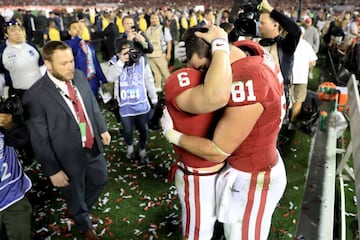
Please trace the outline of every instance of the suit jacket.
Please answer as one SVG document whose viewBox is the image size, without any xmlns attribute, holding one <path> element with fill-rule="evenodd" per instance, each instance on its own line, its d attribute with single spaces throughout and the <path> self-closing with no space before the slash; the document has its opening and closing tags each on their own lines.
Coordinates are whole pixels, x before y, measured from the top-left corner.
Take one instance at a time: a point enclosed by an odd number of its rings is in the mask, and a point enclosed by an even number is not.
<svg viewBox="0 0 360 240">
<path fill-rule="evenodd" d="M 46 176 L 50 176 L 62 170 L 71 177 L 78 176 L 87 166 L 87 160 L 82 144 L 79 126 L 71 111 L 63 97 L 48 76 L 48 74 L 46 74 L 36 82 L 23 96 L 23 100 L 25 123 L 30 133 L 31 143 L 37 160 L 41 162 L 43 171 Z M 100 134 L 107 131 L 106 124 L 97 102 L 83 73 L 76 69 L 74 77 L 73 83 L 77 88 L 81 95 L 90 121 L 94 132 L 94 142 L 102 154 L 103 150 Z"/>
<path fill-rule="evenodd" d="M 65 41 L 72 49 L 74 55 L 75 67 L 77 69 L 81 70 L 85 75 L 86 77 L 87 71 L 87 66 L 86 55 L 80 45 L 80 41 L 83 40 L 77 36 L 75 36 L 75 37 L 69 40 Z M 85 43 L 90 47 L 92 55 L 92 59 L 94 64 L 96 74 L 96 78 L 99 82 L 106 83 L 107 83 L 107 81 L 97 57 L 94 46 L 89 42 Z"/>
</svg>

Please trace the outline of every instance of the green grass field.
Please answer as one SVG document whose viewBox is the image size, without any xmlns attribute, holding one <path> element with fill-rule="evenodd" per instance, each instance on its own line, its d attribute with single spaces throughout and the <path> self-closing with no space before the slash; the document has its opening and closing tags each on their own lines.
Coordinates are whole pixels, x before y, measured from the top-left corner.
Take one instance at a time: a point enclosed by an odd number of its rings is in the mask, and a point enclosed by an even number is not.
<svg viewBox="0 0 360 240">
<path fill-rule="evenodd" d="M 96 231 L 101 235 L 102 239 L 119 239 L 123 240 L 138 239 L 180 239 L 181 233 L 180 208 L 175 187 L 166 179 L 170 166 L 176 158 L 172 147 L 163 137 L 160 130 L 150 132 L 148 147 L 147 147 L 151 162 L 145 166 L 138 161 L 130 162 L 125 158 L 126 147 L 120 133 L 121 126 L 110 113 L 102 106 L 103 112 L 109 127 L 112 138 L 111 146 L 105 148 L 109 172 L 109 180 L 98 203 L 94 206 L 93 213 L 100 217 L 101 221 L 96 227 Z M 282 131 L 279 137 L 279 148 L 285 163 L 287 171 L 288 183 L 285 193 L 274 214 L 269 239 L 294 239 L 304 190 L 311 138 L 299 130 L 295 132 Z M 34 183 L 34 188 L 30 196 L 34 204 L 33 239 L 81 239 L 77 229 L 66 210 L 66 204 L 56 190 L 51 187 L 41 175 L 38 164 L 34 164 L 31 168 L 26 168 Z M 357 223 L 355 215 L 356 211 L 354 197 L 355 193 L 353 183 L 347 182 L 345 187 L 347 204 L 347 239 L 358 239 Z M 314 81 L 309 82 L 309 88 L 315 90 L 319 84 L 317 80 L 323 66 L 319 65 L 314 72 Z"/>
<path fill-rule="evenodd" d="M 113 138 L 111 146 L 106 148 L 106 157 L 109 169 L 109 181 L 98 203 L 94 208 L 93 212 L 101 217 L 101 222 L 96 228 L 98 233 L 102 234 L 102 239 L 180 239 L 181 230 L 180 207 L 177 197 L 175 187 L 167 181 L 167 176 L 170 165 L 175 159 L 175 155 L 170 144 L 166 142 L 159 131 L 151 131 L 148 147 L 151 163 L 146 166 L 137 161 L 129 162 L 125 157 L 126 147 L 119 133 L 120 125 L 114 122 L 113 116 L 104 109 L 105 118 L 110 122 L 109 129 Z M 311 137 L 299 131 L 293 134 L 280 135 L 280 148 L 287 169 L 288 183 L 285 193 L 274 214 L 271 231 L 269 239 L 293 239 L 295 235 L 297 220 L 301 205 L 310 146 Z M 49 235 L 53 235 L 51 239 L 70 239 L 79 238 L 78 230 L 64 210 L 66 206 L 63 200 L 56 191 L 50 188 L 47 192 L 42 192 L 42 198 L 45 202 L 35 206 L 35 213 L 33 227 L 34 239 L 43 239 Z M 357 227 L 355 217 L 351 214 L 347 217 L 349 224 L 350 234 L 348 239 L 355 239 Z M 347 212 L 355 213 L 353 198 L 354 193 L 352 183 L 346 188 L 348 205 L 353 206 Z M 34 179 L 37 172 L 32 169 L 31 174 Z"/>
</svg>

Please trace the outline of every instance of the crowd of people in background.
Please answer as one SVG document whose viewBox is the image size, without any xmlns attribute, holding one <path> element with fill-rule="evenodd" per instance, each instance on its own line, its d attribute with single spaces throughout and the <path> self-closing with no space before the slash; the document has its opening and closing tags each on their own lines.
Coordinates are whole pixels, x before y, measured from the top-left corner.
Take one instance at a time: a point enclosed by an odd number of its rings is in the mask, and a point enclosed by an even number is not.
<svg viewBox="0 0 360 240">
<path fill-rule="evenodd" d="M 62 189 L 70 204 L 70 209 L 82 232 L 89 235 L 86 239 L 98 239 L 91 226 L 92 220 L 89 210 L 104 187 L 106 180 L 106 170 L 103 157 L 99 157 L 103 151 L 102 144 L 109 145 L 111 139 L 96 101 L 103 97 L 103 90 L 108 90 L 108 82 L 114 82 L 114 97 L 119 121 L 122 125 L 122 131 L 127 147 L 126 158 L 132 162 L 136 156 L 133 140 L 133 130 L 140 132 L 138 154 L 142 163 L 149 163 L 149 158 L 146 150 L 152 110 L 164 94 L 167 79 L 174 78 L 176 83 L 189 84 L 190 74 L 196 81 L 195 85 L 203 85 L 202 73 L 207 72 L 218 78 L 209 66 L 212 61 L 220 67 L 226 67 L 205 54 L 205 65 L 200 56 L 193 48 L 194 54 L 201 59 L 194 61 L 189 53 L 189 45 L 185 47 L 181 37 L 194 27 L 219 26 L 232 35 L 237 27 L 235 20 L 244 9 L 234 12 L 231 6 L 225 6 L 213 0 L 213 6 L 193 7 L 185 5 L 150 7 L 119 6 L 98 9 L 90 7 L 79 8 L 30 10 L 24 7 L 13 10 L 0 8 L 0 24 L 3 28 L 0 34 L 0 73 L 1 95 L 15 95 L 24 98 L 27 127 L 31 128 L 30 139 L 35 137 L 39 139 L 38 143 L 32 143 L 35 154 L 44 165 L 44 173 L 49 176 L 53 185 L 59 187 L 72 186 L 67 174 L 83 176 L 79 181 L 80 188 Z M 233 40 L 257 41 L 257 45 L 247 44 L 236 44 L 241 50 L 241 61 L 247 62 L 250 54 L 262 56 L 254 59 L 260 59 L 270 65 L 267 73 L 278 87 L 273 90 L 277 105 L 286 106 L 286 111 L 276 112 L 277 125 L 284 123 L 290 131 L 299 128 L 298 120 L 301 104 L 305 101 L 308 81 L 313 79 L 313 69 L 321 51 L 329 49 L 334 56 L 341 55 L 360 58 L 360 7 L 354 0 L 350 9 L 338 8 L 327 1 L 305 2 L 300 10 L 285 1 L 274 1 L 273 7 L 267 4 L 259 19 L 246 19 L 254 22 L 256 35 L 251 36 L 237 32 Z M 102 180 L 100 185 L 85 181 L 86 176 L 98 174 L 93 168 L 84 173 L 82 167 L 73 171 L 69 161 L 61 169 L 52 150 L 69 154 L 69 146 L 63 143 L 69 140 L 73 141 L 80 155 L 94 166 L 100 165 Z M 84 118 L 90 118 L 90 123 L 83 126 L 95 140 L 82 156 L 81 150 L 85 145 L 86 134 L 82 131 L 81 141 L 72 135 L 56 138 L 58 131 L 65 131 L 66 125 L 59 129 L 57 123 L 59 117 L 71 122 L 74 118 L 81 123 L 88 123 L 79 119 L 77 104 L 92 107 L 86 111 Z M 9 146 L 26 145 L 29 140 L 27 132 L 20 143 L 7 142 L 9 129 L 24 129 L 24 123 L 15 118 L 16 122 L 9 116 L 0 114 L 0 140 Z M 226 102 L 220 106 L 200 111 L 205 104 L 206 92 L 196 105 L 195 98 L 188 98 L 188 104 L 176 99 L 176 109 L 193 114 L 207 113 L 230 104 Z M 230 156 L 236 159 L 237 149 L 244 149 L 241 141 L 230 148 L 223 145 L 219 134 L 214 134 L 215 143 L 204 145 L 216 150 L 222 162 Z M 52 87 L 54 96 L 60 92 L 64 107 L 75 108 L 62 116 L 54 106 L 57 99 L 46 98 L 44 82 Z M 26 187 L 18 188 L 18 194 L 4 203 L 0 202 L 0 213 L 23 197 L 32 184 L 24 173 L 20 179 L 26 183 Z M 271 139 L 273 144 L 272 155 L 274 160 L 269 166 L 275 166 L 279 161 L 280 175 L 284 177 L 281 157 L 276 150 L 276 137 L 279 131 L 274 131 Z M 223 46 L 221 41 L 215 37 L 207 39 L 204 33 L 203 38 L 208 41 L 206 53 L 222 52 L 227 57 L 232 56 L 227 49 L 214 47 L 212 43 L 217 40 Z M 262 103 L 251 105 L 258 114 L 253 120 L 253 127 L 264 120 Z M 187 70 L 189 75 L 174 75 L 175 68 L 185 64 L 183 60 L 188 61 L 189 66 L 198 70 Z M 179 142 L 186 135 L 177 133 L 172 143 L 194 154 L 199 149 L 189 150 Z M 263 235 L 267 236 L 272 211 L 278 200 L 274 198 Z M 13 156 L 10 163 L 16 167 L 18 176 L 22 171 L 19 160 Z M 62 81 L 72 81 L 75 86 L 76 99 L 70 97 L 72 90 Z M 28 227 L 23 227 L 18 239 L 29 239 Z M 248 107 L 233 103 L 236 107 L 227 109 L 249 112 Z M 54 131 L 55 135 L 49 134 L 44 141 L 44 126 Z M 287 182 L 283 180 L 279 192 L 272 193 L 281 198 L 282 189 Z M 48 139 L 58 144 L 55 150 L 48 146 Z M 197 173 L 197 169 L 208 165 L 191 166 L 192 171 Z M 248 172 L 236 162 L 232 167 Z M 179 162 L 177 168 L 187 168 L 186 163 Z M 87 188 L 94 188 L 94 193 L 88 196 Z M 47 159 L 53 160 L 52 165 L 44 164 Z M 213 171 L 217 174 L 225 163 Z M 72 196 L 74 192 L 78 193 L 80 200 Z M 9 231 L 14 233 L 14 228 L 10 223 Z M 234 232 L 233 237 L 246 233 Z M 43 145 L 49 148 L 46 156 Z M 71 155 L 68 159 L 74 159 L 79 156 Z M 279 93 L 278 88 L 284 88 L 284 92 Z M 211 113 L 205 120 L 212 120 Z M 81 84 L 82 79 L 90 84 Z M 46 104 L 47 99 L 55 102 Z M 71 125 L 74 129 L 81 126 L 76 125 Z M 87 203 L 83 198 L 91 198 Z M 223 32 L 218 30 L 216 37 Z M 249 127 L 250 137 L 253 128 Z M 249 97 L 254 93 L 249 90 Z M 43 119 L 52 120 L 45 123 Z M 12 152 L 10 146 L 6 151 Z M 213 206 L 216 201 L 213 195 Z M 254 236 L 257 229 L 253 228 Z M 51 119 L 46 113 L 51 113 Z M 195 110 L 197 105 L 202 106 Z"/>
<path fill-rule="evenodd" d="M 171 59 L 167 61 L 171 71 L 174 61 L 174 50 L 181 36 L 188 27 L 216 24 L 225 26 L 230 30 L 233 26 L 233 18 L 237 16 L 230 16 L 232 12 L 232 6 L 215 7 L 220 4 L 213 0 L 213 8 L 204 4 L 203 8 L 191 7 L 180 2 L 176 6 L 170 7 L 132 7 L 90 8 L 92 7 L 59 9 L 49 10 L 49 6 L 45 9 L 31 10 L 20 8 L 13 11 L 5 8 L 0 10 L 0 24 L 11 19 L 15 19 L 23 24 L 26 34 L 26 40 L 40 47 L 49 40 L 65 40 L 71 38 L 67 32 L 69 23 L 75 20 L 80 20 L 84 29 L 82 37 L 85 41 L 92 41 L 96 49 L 101 51 L 104 61 L 109 60 L 114 52 L 113 44 L 115 36 L 126 33 L 122 20 L 130 16 L 133 20 L 136 30 L 145 33 L 151 25 L 151 15 L 156 14 L 159 19 L 159 24 L 164 27 L 165 42 L 171 41 Z M 343 40 L 345 49 L 355 44 L 356 33 L 359 22 L 357 9 L 355 3 L 346 3 L 353 8 L 347 10 L 338 8 L 327 1 L 304 2 L 300 12 L 297 6 L 289 5 L 287 1 L 276 1 L 275 6 L 291 19 L 303 25 L 306 31 L 304 37 L 313 47 L 315 52 L 319 52 L 320 41 L 332 45 L 337 44 Z M 228 27 L 223 23 L 231 23 Z M 170 32 L 171 40 L 169 40 L 168 32 Z M 158 84 L 158 69 L 156 79 Z M 167 51 L 165 56 L 169 59 Z M 169 74 L 165 73 L 165 78 Z M 169 45 L 165 48 L 170 49 Z"/>
</svg>

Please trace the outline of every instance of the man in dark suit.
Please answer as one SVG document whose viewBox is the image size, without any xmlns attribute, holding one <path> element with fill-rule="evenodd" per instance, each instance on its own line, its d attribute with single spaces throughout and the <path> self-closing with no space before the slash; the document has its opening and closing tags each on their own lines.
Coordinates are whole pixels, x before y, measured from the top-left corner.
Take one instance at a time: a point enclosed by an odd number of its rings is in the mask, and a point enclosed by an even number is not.
<svg viewBox="0 0 360 240">
<path fill-rule="evenodd" d="M 53 185 L 58 188 L 66 200 L 70 211 L 76 223 L 86 239 L 99 239 L 92 227 L 92 223 L 89 215 L 92 205 L 96 202 L 104 187 L 107 179 L 107 168 L 103 153 L 103 144 L 107 145 L 111 142 L 111 137 L 107 130 L 105 122 L 95 98 L 83 73 L 75 69 L 74 58 L 71 48 L 65 43 L 61 41 L 50 41 L 43 48 L 43 55 L 47 69 L 47 73 L 23 95 L 23 101 L 25 113 L 25 123 L 30 133 L 31 141 L 36 157 L 41 163 L 44 174 L 49 177 Z"/>
<path fill-rule="evenodd" d="M 101 66 L 96 54 L 94 47 L 90 41 L 85 41 L 80 37 L 82 37 L 83 29 L 79 22 L 80 21 L 73 21 L 69 23 L 68 32 L 72 39 L 65 41 L 72 49 L 74 56 L 75 68 L 81 70 L 86 76 L 94 95 L 98 98 L 99 91 L 99 87 L 103 84 L 107 84 L 107 81 L 105 75 L 102 70 Z"/>
</svg>

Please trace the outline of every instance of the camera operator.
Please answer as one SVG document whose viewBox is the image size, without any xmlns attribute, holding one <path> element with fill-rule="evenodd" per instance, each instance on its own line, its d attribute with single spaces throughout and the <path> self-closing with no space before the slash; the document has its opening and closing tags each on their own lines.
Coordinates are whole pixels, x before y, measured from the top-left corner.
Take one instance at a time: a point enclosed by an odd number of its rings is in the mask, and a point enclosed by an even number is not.
<svg viewBox="0 0 360 240">
<path fill-rule="evenodd" d="M 267 0 L 262 0 L 260 7 L 261 14 L 260 14 L 258 30 L 259 31 L 259 35 L 262 39 L 258 42 L 273 56 L 275 62 L 278 63 L 284 80 L 285 93 L 287 105 L 289 108 L 289 87 L 291 80 L 294 53 L 301 36 L 301 28 L 291 19 L 272 7 Z"/>
<path fill-rule="evenodd" d="M 22 114 L 5 113 L 1 111 L 0 116 L 0 234 L 2 226 L 4 226 L 9 240 L 27 240 L 31 239 L 31 220 L 32 208 L 30 203 L 26 196 L 32 185 L 30 179 L 24 172 L 16 152 L 14 148 L 20 148 L 26 145 L 29 141 L 29 137 L 22 119 Z M 5 109 L 3 102 L 1 104 L 1 110 Z"/>
<path fill-rule="evenodd" d="M 148 157 L 146 151 L 146 146 L 148 135 L 148 118 L 150 110 L 150 106 L 149 97 L 153 105 L 156 105 L 158 98 L 155 90 L 153 77 L 149 65 L 145 64 L 145 58 L 134 46 L 132 41 L 129 41 L 123 38 L 120 38 L 116 40 L 115 44 L 118 54 L 110 59 L 109 64 L 108 81 L 114 82 L 114 98 L 117 100 L 119 108 L 118 110 L 123 128 L 123 133 L 127 147 L 127 152 L 126 157 L 131 160 L 135 158 L 133 142 L 133 131 L 135 127 L 139 132 L 139 155 L 141 162 L 146 163 L 148 162 Z"/>
</svg>

